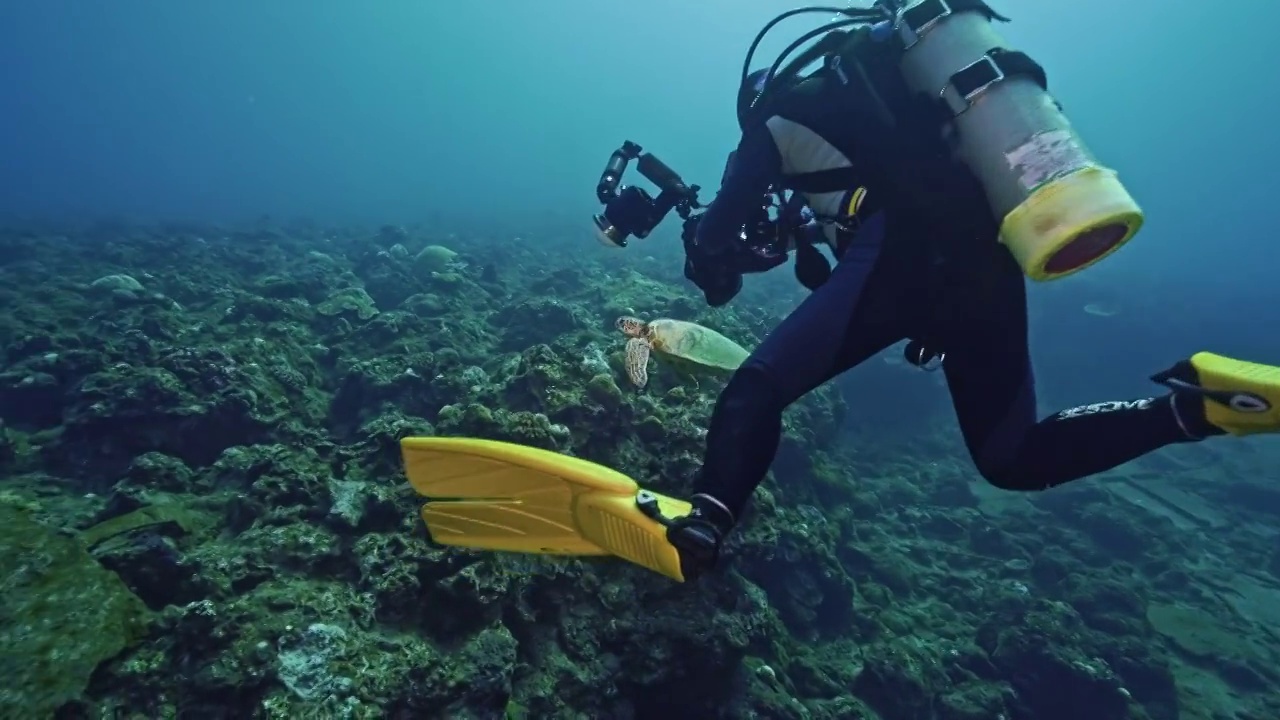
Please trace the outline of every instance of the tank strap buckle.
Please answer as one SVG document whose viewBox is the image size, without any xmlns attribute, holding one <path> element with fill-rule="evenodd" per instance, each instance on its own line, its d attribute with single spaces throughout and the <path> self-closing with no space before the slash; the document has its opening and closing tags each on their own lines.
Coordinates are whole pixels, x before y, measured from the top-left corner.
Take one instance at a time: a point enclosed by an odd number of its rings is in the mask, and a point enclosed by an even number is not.
<svg viewBox="0 0 1280 720">
<path fill-rule="evenodd" d="M 940 98 L 947 106 L 954 117 L 958 117 L 972 106 L 978 97 L 995 85 L 1006 79 L 1007 75 L 992 54 L 988 53 L 955 73 L 951 77 L 940 93 Z"/>
<path fill-rule="evenodd" d="M 912 47 L 939 22 L 953 14 L 952 6 L 945 0 L 926 0 L 902 12 L 898 30 L 903 43 L 904 51 Z"/>
<path fill-rule="evenodd" d="M 954 14 L 969 12 L 979 12 L 990 21 L 1008 22 L 1008 18 L 997 13 L 983 0 L 925 0 L 900 12 L 894 28 L 902 42 L 903 50 L 909 49 L 940 22 Z"/>
</svg>

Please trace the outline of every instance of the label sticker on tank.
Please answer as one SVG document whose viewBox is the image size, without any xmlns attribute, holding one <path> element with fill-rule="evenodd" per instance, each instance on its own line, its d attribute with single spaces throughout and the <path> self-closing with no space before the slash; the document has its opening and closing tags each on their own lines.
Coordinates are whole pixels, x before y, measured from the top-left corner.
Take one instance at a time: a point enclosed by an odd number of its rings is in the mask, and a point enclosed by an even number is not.
<svg viewBox="0 0 1280 720">
<path fill-rule="evenodd" d="M 1079 142 L 1070 130 L 1052 130 L 1033 135 L 1027 142 L 1004 154 L 1009 166 L 1018 176 L 1019 182 L 1028 193 L 1043 185 L 1058 178 L 1086 168 L 1093 164 L 1088 152 Z"/>
</svg>

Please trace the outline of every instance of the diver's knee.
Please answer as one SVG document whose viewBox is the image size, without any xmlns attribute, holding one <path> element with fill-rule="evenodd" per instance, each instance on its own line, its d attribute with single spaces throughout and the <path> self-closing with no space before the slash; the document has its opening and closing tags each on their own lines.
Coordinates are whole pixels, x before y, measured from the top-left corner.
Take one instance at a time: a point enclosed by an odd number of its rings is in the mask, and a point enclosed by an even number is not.
<svg viewBox="0 0 1280 720">
<path fill-rule="evenodd" d="M 1007 448 L 995 447 L 989 445 L 980 448 L 970 447 L 970 454 L 974 467 L 987 483 L 997 488 L 1005 490 L 1017 490 L 1026 485 L 1024 475 L 1016 460 L 1016 454 L 1009 452 Z"/>
<path fill-rule="evenodd" d="M 981 476 L 992 486 L 1002 490 L 1022 490 L 1027 488 L 1028 484 L 1024 476 L 1013 468 L 1006 466 L 993 467 L 988 464 L 978 463 L 976 467 Z"/>
<path fill-rule="evenodd" d="M 733 375 L 717 401 L 718 410 L 722 412 L 739 412 L 751 409 L 765 409 L 781 411 L 784 405 L 781 383 L 764 366 L 748 363 L 739 368 Z"/>
</svg>

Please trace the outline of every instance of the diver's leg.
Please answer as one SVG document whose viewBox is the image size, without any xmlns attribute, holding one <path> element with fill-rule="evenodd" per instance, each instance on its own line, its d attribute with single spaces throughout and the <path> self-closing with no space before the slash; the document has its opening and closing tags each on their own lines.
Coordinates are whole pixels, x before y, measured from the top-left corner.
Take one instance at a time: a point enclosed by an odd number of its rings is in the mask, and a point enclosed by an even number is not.
<svg viewBox="0 0 1280 720">
<path fill-rule="evenodd" d="M 1182 396 L 1176 409 L 1173 395 L 1132 400 L 1102 402 L 1069 409 L 1037 422 L 1034 382 L 1028 349 L 1025 283 L 1015 264 L 1003 264 L 995 287 L 978 294 L 989 298 L 963 310 L 961 321 L 947 340 L 944 368 L 964 439 L 979 471 L 992 485 L 1009 490 L 1042 490 L 1105 470 L 1172 443 L 1185 442 L 1211 433 L 1212 427 L 1187 428 L 1193 415 Z"/>
<path fill-rule="evenodd" d="M 767 472 L 778 450 L 784 409 L 811 390 L 902 338 L 898 323 L 889 317 L 868 317 L 865 300 L 884 292 L 894 292 L 894 284 L 886 282 L 882 292 L 878 274 L 871 273 L 880 256 L 883 222 L 872 217 L 851 244 L 826 283 L 804 300 L 761 344 L 735 374 L 721 394 L 710 421 L 704 462 L 695 490 L 698 495 L 711 499 L 736 519 Z"/>
</svg>

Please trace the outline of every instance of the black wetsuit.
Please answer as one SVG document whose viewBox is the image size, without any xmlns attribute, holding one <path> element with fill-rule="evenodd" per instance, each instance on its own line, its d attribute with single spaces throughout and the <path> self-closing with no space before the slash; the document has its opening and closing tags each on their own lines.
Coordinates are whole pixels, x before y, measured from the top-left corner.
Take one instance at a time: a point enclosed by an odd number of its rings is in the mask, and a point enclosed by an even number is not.
<svg viewBox="0 0 1280 720">
<path fill-rule="evenodd" d="M 920 340 L 946 354 L 943 368 L 967 447 L 980 474 L 997 487 L 1013 490 L 1042 490 L 1110 468 L 1166 445 L 1220 432 L 1184 408 L 1175 415 L 1171 396 L 1091 405 L 1068 410 L 1037 421 L 1034 383 L 1029 356 L 1025 280 L 1014 258 L 996 239 L 996 226 L 979 195 L 965 202 L 982 205 L 982 220 L 969 224 L 912 213 L 887 203 L 869 203 L 871 214 L 840 248 L 838 262 L 828 281 L 809 296 L 756 349 L 721 394 L 710 423 L 705 460 L 695 491 L 716 498 L 737 516 L 770 467 L 780 442 L 782 411 L 806 393 L 906 337 Z M 769 184 L 781 180 L 784 163 L 774 134 L 759 125 L 746 131 L 720 190 L 698 228 L 698 244 L 710 252 L 738 241 L 738 231 Z"/>
</svg>

